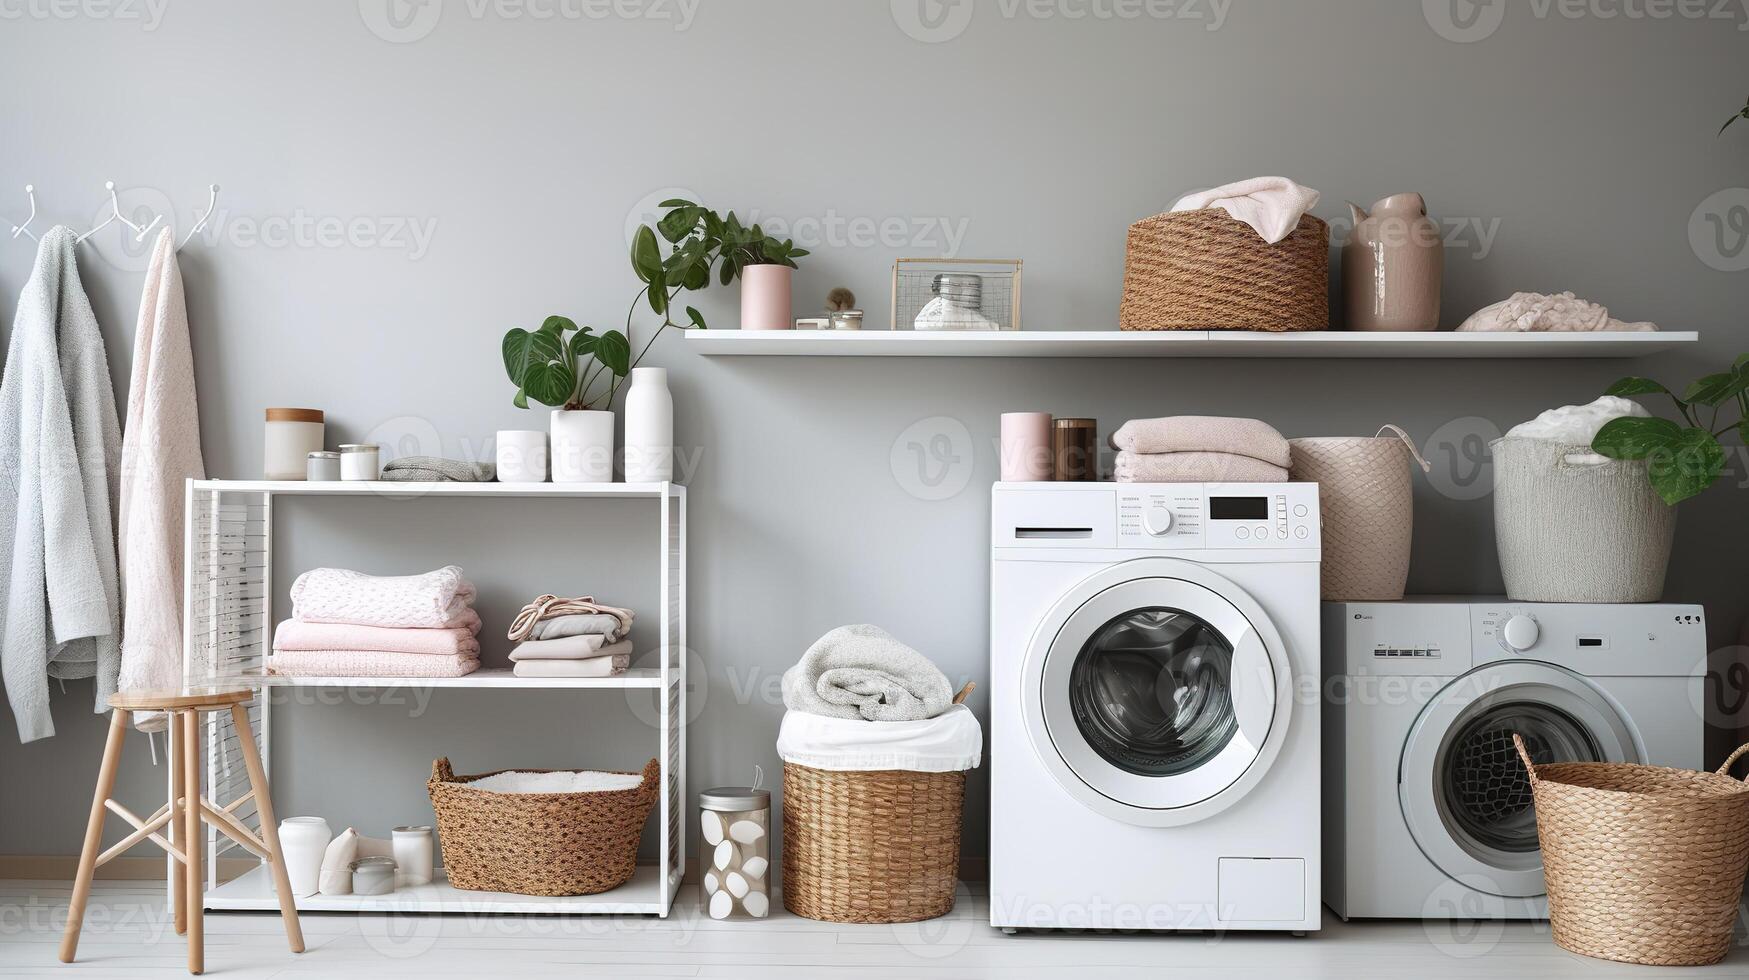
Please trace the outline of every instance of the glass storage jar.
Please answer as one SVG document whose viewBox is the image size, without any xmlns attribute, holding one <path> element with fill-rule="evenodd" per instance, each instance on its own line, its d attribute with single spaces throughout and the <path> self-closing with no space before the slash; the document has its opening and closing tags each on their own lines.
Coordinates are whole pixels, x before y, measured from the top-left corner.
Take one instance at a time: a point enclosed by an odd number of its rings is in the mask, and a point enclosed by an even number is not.
<svg viewBox="0 0 1749 980">
<path fill-rule="evenodd" d="M 769 887 L 771 824 L 769 791 L 759 788 L 763 773 L 758 774 L 752 787 L 724 787 L 707 790 L 699 795 L 701 837 L 701 867 L 708 912 L 711 918 L 765 918 L 771 909 Z"/>
</svg>

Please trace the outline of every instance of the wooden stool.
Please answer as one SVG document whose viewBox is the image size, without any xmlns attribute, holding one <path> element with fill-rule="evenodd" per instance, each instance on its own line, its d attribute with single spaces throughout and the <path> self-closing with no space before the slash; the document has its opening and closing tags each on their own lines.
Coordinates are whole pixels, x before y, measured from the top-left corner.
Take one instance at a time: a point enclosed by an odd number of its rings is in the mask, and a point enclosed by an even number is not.
<svg viewBox="0 0 1749 980">
<path fill-rule="evenodd" d="M 113 712 L 60 951 L 62 963 L 74 960 L 95 869 L 146 839 L 166 850 L 183 870 L 172 883 L 176 932 L 188 936 L 188 969 L 196 975 L 204 970 L 202 849 L 203 820 L 270 864 L 291 951 L 301 954 L 305 947 L 277 833 L 270 792 L 244 704 L 254 695 L 248 688 L 205 688 L 123 692 L 108 699 Z M 111 797 L 132 712 L 167 712 L 178 743 L 171 760 L 171 800 L 143 821 Z M 250 782 L 250 791 L 221 809 L 201 796 L 200 717 L 203 712 L 230 710 Z M 106 807 L 134 826 L 135 832 L 99 854 Z M 251 798 L 255 801 L 260 825 L 259 839 L 232 814 Z M 170 841 L 157 832 L 167 824 L 172 828 Z"/>
</svg>

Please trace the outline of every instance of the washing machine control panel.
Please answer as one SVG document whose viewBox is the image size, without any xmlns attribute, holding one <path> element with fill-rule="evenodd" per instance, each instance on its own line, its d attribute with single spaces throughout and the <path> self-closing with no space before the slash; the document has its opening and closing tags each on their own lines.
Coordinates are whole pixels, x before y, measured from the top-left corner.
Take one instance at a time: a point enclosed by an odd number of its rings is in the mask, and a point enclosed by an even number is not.
<svg viewBox="0 0 1749 980">
<path fill-rule="evenodd" d="M 1311 549 L 1320 547 L 1316 485 L 1274 484 L 1130 484 L 1117 488 L 1117 542 L 1120 547 L 1166 550 L 1181 548 Z"/>
</svg>

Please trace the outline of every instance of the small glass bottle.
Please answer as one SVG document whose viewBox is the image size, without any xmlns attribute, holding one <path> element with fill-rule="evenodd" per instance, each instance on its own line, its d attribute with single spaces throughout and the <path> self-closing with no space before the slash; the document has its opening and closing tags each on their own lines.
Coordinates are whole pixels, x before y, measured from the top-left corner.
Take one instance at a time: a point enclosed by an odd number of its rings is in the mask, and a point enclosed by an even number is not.
<svg viewBox="0 0 1749 980">
<path fill-rule="evenodd" d="M 770 791 L 759 788 L 763 772 L 756 768 L 756 779 L 752 787 L 724 787 L 707 790 L 699 795 L 701 837 L 700 863 L 708 913 L 712 919 L 767 917 L 770 910 Z"/>
</svg>

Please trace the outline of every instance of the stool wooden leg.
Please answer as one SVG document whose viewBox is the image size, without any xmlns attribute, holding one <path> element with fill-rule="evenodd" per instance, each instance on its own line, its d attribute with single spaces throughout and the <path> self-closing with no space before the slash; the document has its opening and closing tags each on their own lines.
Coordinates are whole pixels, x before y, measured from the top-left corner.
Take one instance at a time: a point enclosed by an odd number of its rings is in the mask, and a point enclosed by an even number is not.
<svg viewBox="0 0 1749 980">
<path fill-rule="evenodd" d="M 113 792 L 130 712 L 114 708 L 98 777 L 60 951 L 60 961 L 70 964 L 74 959 L 99 852 L 105 818 L 105 804 Z"/>
<path fill-rule="evenodd" d="M 254 740 L 246 707 L 238 703 L 231 708 L 234 725 L 249 778 L 260 823 L 260 835 L 271 856 L 270 867 L 278 897 L 284 925 L 291 950 L 295 953 L 303 952 L 305 947 L 294 899 L 289 883 L 289 878 L 278 836 L 268 780 Z"/>
<path fill-rule="evenodd" d="M 199 748 L 199 711 L 186 709 L 177 720 L 181 725 L 185 815 L 185 852 L 188 858 L 185 866 L 188 969 L 192 975 L 204 972 L 203 891 L 202 871 L 203 845 Z"/>
<path fill-rule="evenodd" d="M 167 752 L 171 779 L 170 806 L 173 813 L 177 812 L 177 802 L 184 794 L 187 781 L 184 776 L 182 755 L 183 741 L 177 718 L 172 717 L 167 728 Z M 175 934 L 184 936 L 187 931 L 186 877 L 182 862 L 172 857 L 168 863 L 172 880 L 172 898 Z M 179 849 L 184 849 L 184 819 L 173 815 L 169 828 L 172 843 Z"/>
</svg>

